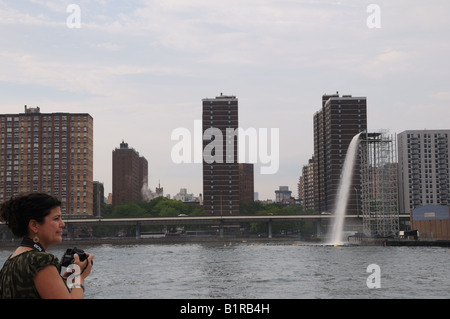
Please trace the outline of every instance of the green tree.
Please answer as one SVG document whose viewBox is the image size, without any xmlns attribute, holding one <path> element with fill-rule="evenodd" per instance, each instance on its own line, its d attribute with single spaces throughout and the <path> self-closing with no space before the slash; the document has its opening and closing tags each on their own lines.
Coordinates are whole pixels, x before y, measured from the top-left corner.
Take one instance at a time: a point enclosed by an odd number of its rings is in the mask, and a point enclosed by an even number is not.
<svg viewBox="0 0 450 319">
<path fill-rule="evenodd" d="M 162 207 L 158 215 L 161 217 L 174 217 L 178 215 L 178 211 L 174 208 L 173 207 L 165 206 L 166 207 Z"/>
<path fill-rule="evenodd" d="M 145 216 L 145 210 L 136 203 L 134 202 L 130 202 L 132 203 L 128 203 L 120 205 L 116 207 L 115 208 L 113 212 L 112 217 L 120 217 L 124 218 L 129 217 L 141 217 Z"/>
<path fill-rule="evenodd" d="M 192 205 L 187 205 L 189 209 L 188 211 L 188 215 L 191 216 L 206 216 L 206 212 L 204 210 L 202 206 Z"/>
<path fill-rule="evenodd" d="M 180 214 L 185 214 L 187 213 L 187 209 L 186 205 L 179 201 L 169 199 L 165 199 L 163 200 L 159 200 L 157 204 L 153 207 L 152 212 L 155 216 L 176 216 Z M 162 213 L 163 215 L 160 214 Z"/>
<path fill-rule="evenodd" d="M 259 201 L 255 201 L 250 203 L 245 204 L 241 204 L 240 207 L 241 215 L 255 215 L 259 212 L 258 211 L 264 210 L 264 205 Z"/>
<path fill-rule="evenodd" d="M 111 217 L 113 212 L 112 209 L 112 205 L 110 204 L 104 204 L 103 217 L 107 217 L 105 218 Z"/>
</svg>

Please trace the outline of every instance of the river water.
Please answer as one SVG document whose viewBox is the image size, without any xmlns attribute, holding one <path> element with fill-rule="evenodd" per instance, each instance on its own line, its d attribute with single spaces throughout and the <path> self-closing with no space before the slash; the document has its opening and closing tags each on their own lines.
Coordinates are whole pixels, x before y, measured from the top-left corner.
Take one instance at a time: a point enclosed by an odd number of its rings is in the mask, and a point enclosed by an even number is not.
<svg viewBox="0 0 450 319">
<path fill-rule="evenodd" d="M 93 271 L 86 281 L 85 297 L 93 299 L 171 299 L 176 298 L 189 299 L 246 298 L 289 299 L 322 298 L 326 299 L 345 298 L 363 299 L 374 298 L 450 298 L 450 249 L 434 247 L 396 247 L 362 246 L 335 247 L 316 245 L 304 245 L 298 243 L 259 243 L 146 244 L 131 245 L 109 244 L 102 244 L 79 247 L 95 255 Z M 1 266 L 13 248 L 0 247 L 0 260 Z M 48 250 L 60 259 L 63 249 Z M 373 272 L 373 265 L 379 267 L 377 272 Z"/>
</svg>

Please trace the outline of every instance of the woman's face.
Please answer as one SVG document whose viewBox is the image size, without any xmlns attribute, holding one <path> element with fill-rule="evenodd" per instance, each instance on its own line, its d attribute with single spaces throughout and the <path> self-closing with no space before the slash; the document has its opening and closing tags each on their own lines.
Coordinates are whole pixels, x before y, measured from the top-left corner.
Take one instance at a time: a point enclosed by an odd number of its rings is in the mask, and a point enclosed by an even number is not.
<svg viewBox="0 0 450 319">
<path fill-rule="evenodd" d="M 54 207 L 50 212 L 45 218 L 43 223 L 38 225 L 37 228 L 38 229 L 37 234 L 40 244 L 46 249 L 53 244 L 60 243 L 62 240 L 62 236 L 63 228 L 65 225 L 61 218 L 62 216 L 61 212 L 60 207 Z"/>
</svg>

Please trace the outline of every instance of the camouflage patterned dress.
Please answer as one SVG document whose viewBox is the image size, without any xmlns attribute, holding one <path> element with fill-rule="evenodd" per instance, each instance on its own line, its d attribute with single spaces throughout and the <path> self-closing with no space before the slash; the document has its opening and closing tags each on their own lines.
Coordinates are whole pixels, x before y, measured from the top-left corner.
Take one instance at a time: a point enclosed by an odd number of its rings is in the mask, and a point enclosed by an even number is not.
<svg viewBox="0 0 450 319">
<path fill-rule="evenodd" d="M 49 265 L 53 265 L 57 267 L 59 273 L 60 271 L 60 264 L 57 258 L 51 254 L 44 252 L 39 252 L 35 250 L 31 250 L 20 254 L 12 258 L 8 258 L 0 272 L 0 299 L 41 299 L 34 284 L 34 277 L 40 270 Z"/>
</svg>

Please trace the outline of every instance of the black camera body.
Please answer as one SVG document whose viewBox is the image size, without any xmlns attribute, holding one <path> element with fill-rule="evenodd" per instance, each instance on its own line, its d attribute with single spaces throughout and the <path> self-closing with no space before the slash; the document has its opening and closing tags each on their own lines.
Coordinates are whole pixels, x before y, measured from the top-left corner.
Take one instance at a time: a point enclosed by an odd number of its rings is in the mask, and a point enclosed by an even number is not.
<svg viewBox="0 0 450 319">
<path fill-rule="evenodd" d="M 74 248 L 70 248 L 66 250 L 61 259 L 61 266 L 66 267 L 74 263 L 74 254 L 78 254 L 80 262 L 81 261 L 83 261 L 87 259 L 88 257 L 88 255 L 82 250 L 75 247 Z"/>
</svg>

